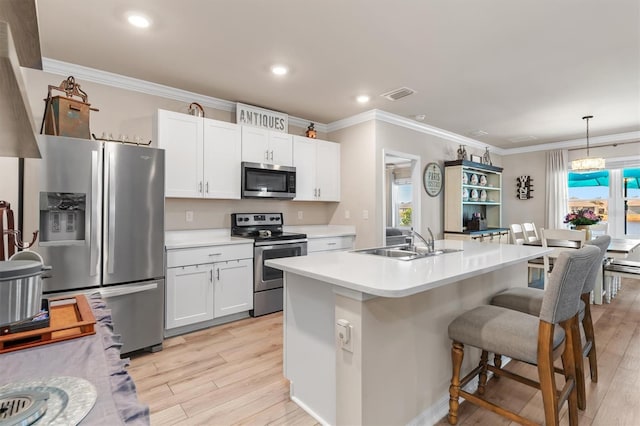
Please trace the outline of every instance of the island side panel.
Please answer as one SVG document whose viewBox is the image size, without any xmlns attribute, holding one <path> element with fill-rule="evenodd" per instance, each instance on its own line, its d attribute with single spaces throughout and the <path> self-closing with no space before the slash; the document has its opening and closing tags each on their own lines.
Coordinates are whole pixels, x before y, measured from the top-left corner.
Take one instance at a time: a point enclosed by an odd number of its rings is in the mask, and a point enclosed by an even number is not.
<svg viewBox="0 0 640 426">
<path fill-rule="evenodd" d="M 326 424 L 336 424 L 335 412 L 336 388 L 335 358 L 336 354 L 334 325 L 335 299 L 332 285 L 292 273 L 286 272 L 284 276 L 284 375 L 290 382 L 290 398 L 319 421 Z"/>
<path fill-rule="evenodd" d="M 451 375 L 450 341 L 448 337 L 448 325 L 456 316 L 476 306 L 487 303 L 495 293 L 507 288 L 527 285 L 527 267 L 525 262 L 404 298 L 377 298 L 357 303 L 361 307 L 354 306 L 354 300 L 336 294 L 336 318 L 347 316 L 354 326 L 353 334 L 360 339 L 354 341 L 354 353 L 348 357 L 342 356 L 343 349 L 336 347 L 337 401 L 336 425 L 353 424 L 380 425 L 416 423 L 421 424 L 432 424 L 446 414 L 448 393 Z M 466 350 L 463 368 L 465 374 L 478 364 L 479 350 Z"/>
</svg>

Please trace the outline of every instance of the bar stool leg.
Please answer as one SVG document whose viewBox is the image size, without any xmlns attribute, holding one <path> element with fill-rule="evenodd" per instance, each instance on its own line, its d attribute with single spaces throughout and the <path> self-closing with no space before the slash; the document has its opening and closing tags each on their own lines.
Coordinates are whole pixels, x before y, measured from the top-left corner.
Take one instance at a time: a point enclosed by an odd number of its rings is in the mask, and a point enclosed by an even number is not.
<svg viewBox="0 0 640 426">
<path fill-rule="evenodd" d="M 460 372 L 464 354 L 464 345 L 454 341 L 452 345 L 451 353 L 452 359 L 452 375 L 451 384 L 449 389 L 450 395 L 448 420 L 451 425 L 457 424 L 458 418 L 459 401 L 460 381 Z"/>
<path fill-rule="evenodd" d="M 481 368 L 479 376 L 478 393 L 480 395 L 484 395 L 485 391 L 485 387 L 487 382 L 487 377 L 488 355 L 488 351 L 483 350 L 481 355 L 481 359 L 479 365 Z"/>
<path fill-rule="evenodd" d="M 557 392 L 554 374 L 552 349 L 553 329 L 554 325 L 549 323 L 543 323 L 541 320 L 539 333 L 538 354 L 538 365 L 537 365 L 540 382 L 540 389 L 542 394 L 545 417 L 545 425 L 549 426 L 553 425 L 555 426 L 559 424 L 559 414 Z M 569 356 L 573 356 L 572 351 Z"/>
<path fill-rule="evenodd" d="M 594 384 L 598 382 L 597 356 L 595 336 L 591 314 L 590 310 L 589 297 L 587 294 L 583 294 L 582 299 L 585 304 L 585 313 L 582 322 L 586 340 L 591 343 L 591 347 L 588 353 L 591 380 Z"/>
<path fill-rule="evenodd" d="M 494 361 L 493 363 L 496 368 L 500 369 L 502 364 L 502 356 L 499 354 L 494 354 Z M 495 380 L 499 380 L 500 378 L 500 376 L 498 375 L 494 375 L 493 378 Z"/>
</svg>

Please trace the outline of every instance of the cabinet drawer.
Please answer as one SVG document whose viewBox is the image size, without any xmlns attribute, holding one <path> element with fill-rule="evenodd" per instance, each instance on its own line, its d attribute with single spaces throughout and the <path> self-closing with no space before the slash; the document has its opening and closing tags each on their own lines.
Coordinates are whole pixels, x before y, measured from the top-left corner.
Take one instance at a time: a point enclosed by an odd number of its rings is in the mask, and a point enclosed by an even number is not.
<svg viewBox="0 0 640 426">
<path fill-rule="evenodd" d="M 253 244 L 235 244 L 233 245 L 222 245 L 192 248 L 172 249 L 167 251 L 167 268 L 188 265 L 203 264 L 236 259 L 253 258 Z"/>
<path fill-rule="evenodd" d="M 322 251 L 339 250 L 348 250 L 353 248 L 353 236 L 345 236 L 341 237 L 314 238 L 308 239 L 308 253 L 318 252 Z"/>
</svg>

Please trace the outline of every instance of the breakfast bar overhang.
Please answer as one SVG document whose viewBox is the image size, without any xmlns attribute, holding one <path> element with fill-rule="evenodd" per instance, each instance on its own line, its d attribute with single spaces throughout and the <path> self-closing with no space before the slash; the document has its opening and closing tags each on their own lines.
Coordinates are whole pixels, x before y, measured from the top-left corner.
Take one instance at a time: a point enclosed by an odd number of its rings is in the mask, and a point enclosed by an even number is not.
<svg viewBox="0 0 640 426">
<path fill-rule="evenodd" d="M 267 265 L 284 271 L 284 376 L 290 380 L 290 398 L 322 423 L 341 425 L 365 425 L 432 424 L 444 416 L 448 408 L 448 389 L 451 377 L 450 342 L 447 332 L 448 325 L 461 312 L 488 302 L 494 294 L 507 288 L 527 285 L 527 261 L 549 252 L 544 248 L 466 241 L 436 240 L 436 249 L 457 249 L 461 251 L 407 261 L 354 252 L 330 252 L 311 256 L 269 260 Z M 463 365 L 463 373 L 478 365 L 479 353 L 470 351 Z"/>
</svg>

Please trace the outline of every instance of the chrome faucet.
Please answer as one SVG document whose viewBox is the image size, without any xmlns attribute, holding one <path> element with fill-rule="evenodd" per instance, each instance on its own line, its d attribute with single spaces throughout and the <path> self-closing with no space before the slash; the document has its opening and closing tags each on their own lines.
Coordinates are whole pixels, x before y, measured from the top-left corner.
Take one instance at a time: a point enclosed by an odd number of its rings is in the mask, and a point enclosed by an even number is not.
<svg viewBox="0 0 640 426">
<path fill-rule="evenodd" d="M 427 228 L 430 238 L 429 240 L 426 239 L 421 235 L 417 232 L 411 228 L 410 232 L 412 236 L 417 237 L 424 243 L 430 253 L 435 251 L 435 240 L 432 232 L 430 228 Z M 415 243 L 413 243 L 412 246 L 415 247 Z"/>
</svg>

